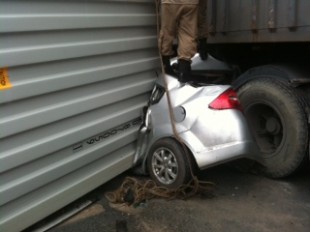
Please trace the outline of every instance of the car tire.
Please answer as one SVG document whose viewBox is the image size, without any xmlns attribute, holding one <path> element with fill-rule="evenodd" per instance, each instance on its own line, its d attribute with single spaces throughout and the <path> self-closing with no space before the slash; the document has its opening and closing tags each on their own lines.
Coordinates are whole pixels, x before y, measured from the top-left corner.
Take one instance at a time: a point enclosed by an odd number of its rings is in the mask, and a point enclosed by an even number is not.
<svg viewBox="0 0 310 232">
<path fill-rule="evenodd" d="M 284 82 L 271 77 L 261 77 L 250 81 L 242 86 L 238 91 L 238 96 L 248 121 L 251 131 L 260 150 L 260 162 L 263 166 L 262 171 L 268 176 L 272 178 L 280 178 L 288 176 L 296 172 L 299 168 L 303 166 L 306 159 L 308 139 L 308 128 L 306 114 L 303 109 L 303 105 L 299 98 L 298 94 L 291 87 L 287 86 Z"/>
<path fill-rule="evenodd" d="M 168 188 L 173 189 L 177 188 L 184 184 L 187 184 L 190 179 L 191 175 L 191 162 L 188 156 L 188 152 L 183 148 L 181 144 L 174 139 L 170 138 L 165 138 L 159 140 L 152 145 L 148 154 L 147 163 L 148 170 L 151 177 L 157 184 Z"/>
</svg>

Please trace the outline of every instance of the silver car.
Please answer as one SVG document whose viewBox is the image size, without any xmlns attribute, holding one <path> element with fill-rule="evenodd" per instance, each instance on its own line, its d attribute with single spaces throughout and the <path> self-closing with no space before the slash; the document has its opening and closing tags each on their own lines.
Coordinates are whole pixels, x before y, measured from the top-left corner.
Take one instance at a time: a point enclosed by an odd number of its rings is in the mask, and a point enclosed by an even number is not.
<svg viewBox="0 0 310 232">
<path fill-rule="evenodd" d="M 135 157 L 135 163 L 141 163 L 141 170 L 148 171 L 152 178 L 159 184 L 171 188 L 175 188 L 188 181 L 194 166 L 203 169 L 235 159 L 246 157 L 250 158 L 251 151 L 255 148 L 255 144 L 250 133 L 239 103 L 236 92 L 227 84 L 222 85 L 218 84 L 180 84 L 176 78 L 167 75 L 161 77 L 154 88 L 149 105 L 145 111 L 144 125 L 141 129 L 139 145 L 140 148 Z"/>
</svg>

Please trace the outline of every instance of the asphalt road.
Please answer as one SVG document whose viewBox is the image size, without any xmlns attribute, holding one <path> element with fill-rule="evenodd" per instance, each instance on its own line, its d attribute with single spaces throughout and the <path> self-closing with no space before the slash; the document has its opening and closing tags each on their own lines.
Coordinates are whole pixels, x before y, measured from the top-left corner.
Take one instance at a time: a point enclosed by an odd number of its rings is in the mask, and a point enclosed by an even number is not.
<svg viewBox="0 0 310 232">
<path fill-rule="evenodd" d="M 127 172 L 105 184 L 86 197 L 95 197 L 99 200 L 67 221 L 50 230 L 52 232 L 103 232 L 116 231 L 116 224 L 125 225 L 129 232 L 203 232 L 207 231 L 270 232 L 308 232 L 310 227 L 310 168 L 299 174 L 283 180 L 273 180 L 254 173 L 245 173 L 237 170 L 229 165 L 224 165 L 198 173 L 200 178 L 214 182 L 216 186 L 213 195 L 203 196 L 195 196 L 186 200 L 173 200 L 155 199 L 148 201 L 145 207 L 126 211 L 120 211 L 110 207 L 104 195 L 105 191 L 110 191 L 118 187 L 126 176 L 131 174 Z M 118 230 L 122 232 L 127 230 Z"/>
</svg>

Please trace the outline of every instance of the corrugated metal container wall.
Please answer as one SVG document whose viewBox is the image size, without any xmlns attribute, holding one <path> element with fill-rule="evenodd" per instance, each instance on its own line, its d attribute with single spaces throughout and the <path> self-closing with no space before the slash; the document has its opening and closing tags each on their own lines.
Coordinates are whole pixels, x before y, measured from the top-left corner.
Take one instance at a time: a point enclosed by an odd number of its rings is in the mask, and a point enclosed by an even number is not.
<svg viewBox="0 0 310 232">
<path fill-rule="evenodd" d="M 310 0 L 223 0 L 208 0 L 208 16 L 210 36 L 208 40 L 209 43 L 241 43 L 264 42 L 310 42 Z"/>
<path fill-rule="evenodd" d="M 142 107 L 146 105 L 160 65 L 157 47 L 155 6 L 153 0 L 92 0 L 54 0 L 44 1 L 0 0 L 0 71 L 1 76 L 0 99 L 0 210 L 1 214 L 0 219 L 1 231 L 19 231 L 48 215 L 131 167 L 135 150 L 135 143 L 141 120 Z"/>
</svg>

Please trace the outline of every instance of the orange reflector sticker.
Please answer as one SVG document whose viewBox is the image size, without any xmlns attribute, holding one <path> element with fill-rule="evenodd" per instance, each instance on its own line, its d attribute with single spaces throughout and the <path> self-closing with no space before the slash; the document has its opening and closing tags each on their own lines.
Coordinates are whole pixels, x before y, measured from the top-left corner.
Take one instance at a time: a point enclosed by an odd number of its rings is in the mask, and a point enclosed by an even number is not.
<svg viewBox="0 0 310 232">
<path fill-rule="evenodd" d="M 12 88 L 12 84 L 10 82 L 7 68 L 0 68 L 0 90 Z"/>
</svg>

